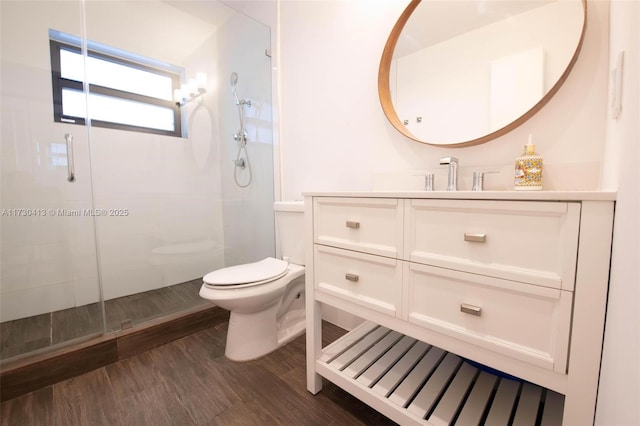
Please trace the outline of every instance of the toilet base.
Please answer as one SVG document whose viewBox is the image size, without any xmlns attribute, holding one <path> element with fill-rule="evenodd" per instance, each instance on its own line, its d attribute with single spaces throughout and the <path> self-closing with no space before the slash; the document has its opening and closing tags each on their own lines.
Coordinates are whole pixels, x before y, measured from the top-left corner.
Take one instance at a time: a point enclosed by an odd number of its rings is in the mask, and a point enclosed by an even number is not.
<svg viewBox="0 0 640 426">
<path fill-rule="evenodd" d="M 296 310 L 288 312 L 277 322 L 276 313 L 278 309 L 278 303 L 274 305 L 260 312 L 251 314 L 245 314 L 234 312 L 230 313 L 225 352 L 225 356 L 232 361 L 247 361 L 259 358 L 275 350 L 299 336 L 305 331 L 305 315 L 304 310 Z"/>
<path fill-rule="evenodd" d="M 277 334 L 278 348 L 288 343 L 303 334 L 306 328 L 305 315 L 305 308 L 293 310 L 284 315 L 278 322 L 278 330 Z"/>
<path fill-rule="evenodd" d="M 234 361 L 248 361 L 259 357 L 274 350 L 277 346 L 277 333 L 275 316 L 277 308 L 277 304 L 274 305 L 260 312 L 249 314 L 245 314 L 232 311 L 230 313 L 225 352 L 225 356 Z"/>
</svg>

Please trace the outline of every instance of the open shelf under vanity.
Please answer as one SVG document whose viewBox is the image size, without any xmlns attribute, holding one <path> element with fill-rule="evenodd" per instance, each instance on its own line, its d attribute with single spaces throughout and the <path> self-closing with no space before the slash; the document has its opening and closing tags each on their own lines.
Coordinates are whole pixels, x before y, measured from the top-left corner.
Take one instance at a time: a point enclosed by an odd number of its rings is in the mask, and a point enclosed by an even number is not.
<svg viewBox="0 0 640 426">
<path fill-rule="evenodd" d="M 367 322 L 323 349 L 321 358 L 315 363 L 318 373 L 401 424 L 464 425 L 490 424 L 535 425 L 558 425 L 562 423 L 564 396 L 553 391 L 479 366 L 454 354 L 371 322 Z"/>
</svg>

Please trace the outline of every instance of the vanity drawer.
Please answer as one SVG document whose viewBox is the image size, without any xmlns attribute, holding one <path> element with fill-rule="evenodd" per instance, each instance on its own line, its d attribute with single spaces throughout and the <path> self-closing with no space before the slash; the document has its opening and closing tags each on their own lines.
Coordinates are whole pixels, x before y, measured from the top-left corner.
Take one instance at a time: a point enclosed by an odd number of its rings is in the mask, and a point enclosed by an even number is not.
<svg viewBox="0 0 640 426">
<path fill-rule="evenodd" d="M 315 289 L 347 300 L 357 304 L 398 318 L 400 314 L 402 269 L 398 260 L 389 258 L 370 255 L 357 252 L 316 245 L 314 249 L 314 277 Z"/>
<path fill-rule="evenodd" d="M 401 258 L 403 245 L 402 241 L 403 235 L 402 229 L 403 223 L 403 204 L 396 199 L 386 199 L 328 198 L 316 198 L 314 202 L 314 243 L 354 250 L 394 258 Z"/>
<path fill-rule="evenodd" d="M 403 315 L 404 320 L 461 340 L 562 374 L 566 373 L 572 302 L 572 292 L 520 283 L 424 265 L 405 262 L 406 292 L 404 297 L 405 309 Z"/>
<path fill-rule="evenodd" d="M 574 285 L 580 214 L 580 203 L 523 201 L 517 202 L 453 200 L 409 200 L 406 209 L 405 254 L 410 261 L 559 289 L 572 290 Z"/>
</svg>

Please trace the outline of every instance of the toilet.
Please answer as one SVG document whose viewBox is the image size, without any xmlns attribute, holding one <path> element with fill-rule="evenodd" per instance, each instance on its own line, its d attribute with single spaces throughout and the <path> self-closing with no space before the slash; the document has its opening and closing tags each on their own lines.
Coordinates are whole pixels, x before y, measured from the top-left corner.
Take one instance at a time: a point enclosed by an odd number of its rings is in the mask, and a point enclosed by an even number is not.
<svg viewBox="0 0 640 426">
<path fill-rule="evenodd" d="M 276 223 L 276 237 L 279 241 L 282 259 L 269 257 L 257 262 L 223 268 L 209 273 L 203 277 L 203 283 L 199 293 L 201 297 L 230 312 L 225 352 L 226 357 L 235 361 L 246 361 L 258 358 L 271 352 L 302 334 L 305 330 L 304 277 L 304 205 L 302 201 L 297 202 L 274 202 L 274 208 Z"/>
</svg>

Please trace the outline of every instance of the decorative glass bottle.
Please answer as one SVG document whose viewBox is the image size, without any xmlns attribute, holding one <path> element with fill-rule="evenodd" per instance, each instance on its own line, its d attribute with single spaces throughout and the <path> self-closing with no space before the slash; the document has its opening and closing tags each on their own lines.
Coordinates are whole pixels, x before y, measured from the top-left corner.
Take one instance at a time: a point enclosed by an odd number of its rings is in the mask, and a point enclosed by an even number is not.
<svg viewBox="0 0 640 426">
<path fill-rule="evenodd" d="M 530 134 L 528 142 L 525 146 L 523 154 L 515 160 L 515 173 L 514 190 L 542 190 L 543 166 L 543 158 L 535 152 L 535 146 L 532 142 L 532 138 Z"/>
</svg>

